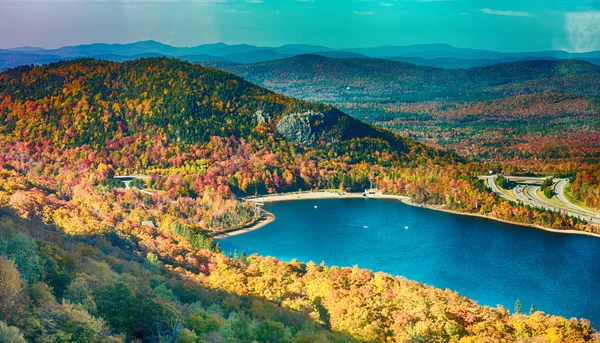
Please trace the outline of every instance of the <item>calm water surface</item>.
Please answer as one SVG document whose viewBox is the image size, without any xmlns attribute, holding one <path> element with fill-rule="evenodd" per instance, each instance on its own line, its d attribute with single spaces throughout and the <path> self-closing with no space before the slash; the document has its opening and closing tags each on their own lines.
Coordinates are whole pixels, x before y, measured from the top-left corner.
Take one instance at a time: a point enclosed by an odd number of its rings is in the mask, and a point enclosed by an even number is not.
<svg viewBox="0 0 600 343">
<path fill-rule="evenodd" d="M 441 288 L 449 288 L 484 305 L 496 306 L 500 304 L 511 310 L 518 298 L 527 313 L 531 304 L 548 313 L 565 316 L 590 319 L 593 327 L 600 329 L 600 238 L 586 236 L 557 234 L 529 228 L 500 223 L 481 218 L 462 216 L 408 206 L 393 200 L 367 199 L 329 199 L 325 200 L 306 200 L 266 204 L 264 208 L 276 215 L 276 221 L 256 231 L 220 240 L 223 250 L 228 253 L 231 249 L 289 260 L 324 262 L 329 265 L 362 267 L 401 276 Z"/>
</svg>

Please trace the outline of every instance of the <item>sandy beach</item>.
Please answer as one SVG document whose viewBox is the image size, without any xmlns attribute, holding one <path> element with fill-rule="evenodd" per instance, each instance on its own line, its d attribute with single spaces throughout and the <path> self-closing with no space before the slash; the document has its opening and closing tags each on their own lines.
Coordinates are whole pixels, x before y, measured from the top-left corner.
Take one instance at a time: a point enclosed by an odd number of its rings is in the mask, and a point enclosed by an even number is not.
<svg viewBox="0 0 600 343">
<path fill-rule="evenodd" d="M 600 234 L 574 230 L 561 230 L 549 228 L 533 224 L 529 224 L 509 221 L 482 214 L 474 213 L 460 212 L 433 205 L 419 204 L 414 203 L 410 198 L 405 196 L 376 193 L 368 196 L 368 198 L 379 199 L 388 199 L 401 201 L 403 203 L 412 206 L 459 215 L 473 216 L 519 226 L 527 227 L 562 234 L 570 234 L 591 236 L 600 238 Z M 357 193 L 339 192 L 323 191 L 321 192 L 287 193 L 262 196 L 255 198 L 247 198 L 246 201 L 256 203 L 269 203 L 285 201 L 305 200 L 328 199 L 366 198 L 364 193 Z M 264 210 L 265 214 L 259 220 L 242 228 L 220 233 L 214 236 L 214 238 L 224 238 L 249 232 L 264 227 L 275 220 L 275 215 Z"/>
<path fill-rule="evenodd" d="M 289 193 L 270 195 L 264 196 L 260 196 L 256 198 L 250 198 L 246 199 L 246 201 L 258 203 L 267 203 L 285 201 L 301 200 L 324 199 L 332 199 L 336 198 L 340 199 L 347 198 L 364 198 L 366 197 L 361 193 L 333 192 L 325 191 L 320 192 Z"/>
<path fill-rule="evenodd" d="M 254 222 L 247 225 L 241 228 L 221 232 L 212 237 L 215 239 L 218 239 L 238 235 L 252 231 L 260 228 L 267 225 L 275 220 L 275 216 L 271 213 L 263 210 L 263 216 Z"/>
</svg>

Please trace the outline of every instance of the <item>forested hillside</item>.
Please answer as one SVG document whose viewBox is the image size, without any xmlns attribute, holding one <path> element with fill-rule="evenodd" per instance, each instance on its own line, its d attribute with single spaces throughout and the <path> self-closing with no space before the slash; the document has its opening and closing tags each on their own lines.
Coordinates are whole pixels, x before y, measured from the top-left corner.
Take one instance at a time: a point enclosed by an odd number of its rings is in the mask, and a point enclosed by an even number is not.
<svg viewBox="0 0 600 343">
<path fill-rule="evenodd" d="M 587 322 L 546 315 L 542 312 L 510 315 L 507 309 L 483 307 L 448 290 L 440 290 L 398 277 L 356 268 L 325 267 L 311 263 L 287 262 L 243 254 L 228 258 L 217 250 L 199 247 L 168 229 L 137 228 L 129 232 L 117 231 L 85 235 L 72 235 L 34 220 L 23 220 L 4 207 L 0 213 L 0 335 L 5 342 L 140 342 L 173 342 L 184 343 L 207 342 L 374 342 L 393 341 L 462 342 L 527 340 L 531 336 L 542 342 L 598 342 L 598 338 Z"/>
<path fill-rule="evenodd" d="M 393 130 L 431 145 L 456 151 L 462 156 L 467 156 L 494 163 L 509 163 L 516 166 L 523 166 L 531 170 L 561 170 L 573 173 L 575 165 L 584 163 L 591 164 L 600 162 L 600 103 L 597 99 L 568 94 L 550 93 L 540 93 L 484 101 L 454 102 L 431 101 L 418 103 L 387 103 L 383 104 L 346 102 L 337 104 L 362 119 Z"/>
<path fill-rule="evenodd" d="M 558 213 L 537 210 L 497 199 L 477 178 L 488 166 L 465 162 L 461 158 L 354 120 L 330 105 L 312 104 L 279 95 L 224 72 L 170 59 L 145 59 L 122 63 L 102 62 L 86 59 L 33 68 L 24 67 L 0 73 L 0 202 L 1 207 L 0 272 L 7 288 L 0 299 L 1 331 L 35 342 L 57 342 L 85 336 L 85 342 L 147 341 L 152 342 L 302 342 L 389 341 L 466 342 L 537 340 L 544 342 L 582 342 L 599 340 L 587 321 L 547 316 L 541 313 L 509 315 L 508 310 L 482 307 L 456 294 L 371 271 L 281 261 L 242 254 L 227 258 L 211 238 L 213 234 L 250 224 L 263 216 L 259 208 L 237 197 L 278 192 L 331 188 L 356 191 L 369 187 L 371 181 L 386 193 L 410 196 L 415 202 L 561 229 L 596 231 L 595 227 Z M 127 188 L 114 175 L 147 174 Z"/>
<path fill-rule="evenodd" d="M 492 164 L 503 165 L 503 169 L 531 172 L 554 172 L 573 176 L 582 170 L 593 168 L 600 163 L 600 89 L 597 81 L 600 77 L 600 67 L 580 60 L 535 60 L 506 63 L 468 69 L 447 70 L 376 59 L 330 59 L 319 56 L 304 55 L 292 58 L 248 65 L 219 66 L 267 87 L 299 98 L 322 101 L 334 105 L 356 118 L 440 148 L 457 152 L 459 155 Z M 574 186 L 575 198 L 598 209 L 593 186 L 581 188 L 579 184 Z M 580 174 L 579 179 L 587 179 L 587 174 Z"/>
<path fill-rule="evenodd" d="M 596 81 L 600 73 L 600 67 L 583 61 L 573 60 L 549 61 L 522 61 L 469 69 L 442 69 L 380 59 L 333 59 L 315 55 L 300 55 L 292 58 L 246 65 L 224 66 L 226 70 L 279 92 L 304 99 L 327 101 L 359 100 L 364 101 L 382 100 L 389 101 L 463 100 L 475 100 L 544 92 L 554 92 L 584 95 L 598 95 L 600 88 Z"/>
<path fill-rule="evenodd" d="M 121 64 L 88 59 L 38 68 L 24 67 L 10 70 L 0 75 L 0 91 L 3 95 L 1 104 L 3 112 L 10 108 L 1 128 L 4 134 L 15 134 L 24 139 L 48 140 L 60 146 L 73 146 L 89 145 L 96 148 L 111 140 L 153 131 L 157 135 L 164 133 L 167 139 L 183 143 L 208 142 L 212 136 L 229 137 L 265 138 L 265 135 L 253 129 L 260 120 L 267 130 L 290 113 L 320 112 L 323 116 L 309 126 L 323 140 L 343 140 L 362 137 L 386 138 L 392 145 L 423 148 L 413 141 L 382 132 L 349 117 L 330 106 L 313 104 L 282 96 L 251 84 L 230 74 L 189 64 L 178 60 L 160 59 L 142 59 Z M 25 118 L 20 115 L 30 110 L 35 115 Z M 259 119 L 256 111 L 261 111 Z"/>
</svg>

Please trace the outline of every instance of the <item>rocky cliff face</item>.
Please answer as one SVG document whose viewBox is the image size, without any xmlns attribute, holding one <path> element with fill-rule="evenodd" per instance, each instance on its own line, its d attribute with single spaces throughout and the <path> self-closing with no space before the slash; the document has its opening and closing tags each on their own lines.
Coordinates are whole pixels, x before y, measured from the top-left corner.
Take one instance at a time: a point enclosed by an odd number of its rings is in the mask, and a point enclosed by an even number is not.
<svg viewBox="0 0 600 343">
<path fill-rule="evenodd" d="M 284 116 L 278 123 L 276 127 L 277 133 L 284 137 L 287 140 L 305 144 L 313 144 L 319 139 L 323 130 L 324 126 L 325 114 L 317 112 L 308 111 L 301 113 L 292 113 Z"/>
</svg>

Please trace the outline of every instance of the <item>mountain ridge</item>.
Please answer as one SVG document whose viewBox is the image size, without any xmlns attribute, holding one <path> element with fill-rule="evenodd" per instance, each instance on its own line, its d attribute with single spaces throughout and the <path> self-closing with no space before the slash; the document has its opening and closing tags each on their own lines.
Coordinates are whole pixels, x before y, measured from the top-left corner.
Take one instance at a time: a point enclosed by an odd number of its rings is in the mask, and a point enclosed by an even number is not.
<svg viewBox="0 0 600 343">
<path fill-rule="evenodd" d="M 5 135 L 25 124 L 31 139 L 51 140 L 56 144 L 63 144 L 64 136 L 76 146 L 86 144 L 94 146 L 105 144 L 113 139 L 156 130 L 162 131 L 170 139 L 191 143 L 208 140 L 210 136 L 243 137 L 262 135 L 255 131 L 254 126 L 263 125 L 261 132 L 271 133 L 295 143 L 315 144 L 320 141 L 343 141 L 358 138 L 370 138 L 383 140 L 400 152 L 407 152 L 412 148 L 426 152 L 434 151 L 411 139 L 405 138 L 361 122 L 329 105 L 311 103 L 281 95 L 251 83 L 231 73 L 164 57 L 139 59 L 122 63 L 82 59 L 59 62 L 40 67 L 21 67 L 0 73 L 0 95 L 10 95 L 10 102 L 33 100 L 52 95 L 61 96 L 58 91 L 64 88 L 76 88 L 72 96 L 85 108 L 89 108 L 93 120 L 82 118 L 75 112 L 48 112 L 37 119 L 48 123 L 34 127 L 34 117 L 26 124 L 15 117 L 7 118 L 3 127 Z M 97 111 L 108 103 L 117 104 L 119 109 L 133 106 L 132 101 L 136 103 L 155 103 L 153 113 L 139 112 L 125 114 L 120 109 L 107 118 L 95 117 L 101 115 Z M 49 77 L 29 83 L 28 74 L 42 72 Z M 85 83 L 76 82 L 82 70 L 90 74 Z M 59 124 L 66 120 L 80 129 L 73 130 Z M 101 75 L 112 80 L 109 84 L 97 82 Z M 177 85 L 168 84 L 175 76 L 179 79 Z M 102 136 L 95 135 L 99 130 L 103 132 Z"/>
<path fill-rule="evenodd" d="M 235 44 L 231 45 L 220 42 L 187 47 L 177 47 L 152 40 L 131 43 L 118 43 L 114 44 L 98 43 L 68 46 L 54 49 L 45 49 L 34 47 L 25 47 L 6 49 L 0 49 L 0 61 L 5 60 L 0 67 L 4 69 L 28 63 L 33 60 L 47 63 L 69 58 L 92 57 L 107 55 L 134 56 L 152 53 L 177 58 L 190 55 L 202 55 L 213 56 L 210 60 L 219 61 L 231 54 L 235 58 L 230 62 L 245 63 L 252 63 L 305 54 L 322 54 L 330 57 L 359 58 L 365 57 L 389 59 L 393 60 L 412 59 L 418 64 L 447 68 L 456 68 L 456 66 L 467 68 L 488 64 L 494 64 L 509 60 L 544 59 L 586 59 L 597 64 L 600 57 L 600 51 L 595 51 L 583 53 L 573 53 L 557 50 L 530 52 L 501 52 L 479 49 L 459 48 L 446 44 L 424 44 L 401 46 L 394 45 L 366 48 L 351 48 L 335 49 L 319 45 L 301 44 L 288 44 L 277 47 L 257 46 L 246 44 Z M 17 60 L 14 55 L 10 60 L 4 55 L 24 53 L 45 56 L 46 58 L 23 56 L 22 60 Z M 262 51 L 266 57 L 262 58 L 258 57 L 257 51 Z M 248 53 L 255 56 L 243 56 Z M 127 58 L 118 58 L 119 62 Z M 263 51 L 270 51 L 267 55 Z M 481 60 L 490 60 L 485 63 Z"/>
</svg>

